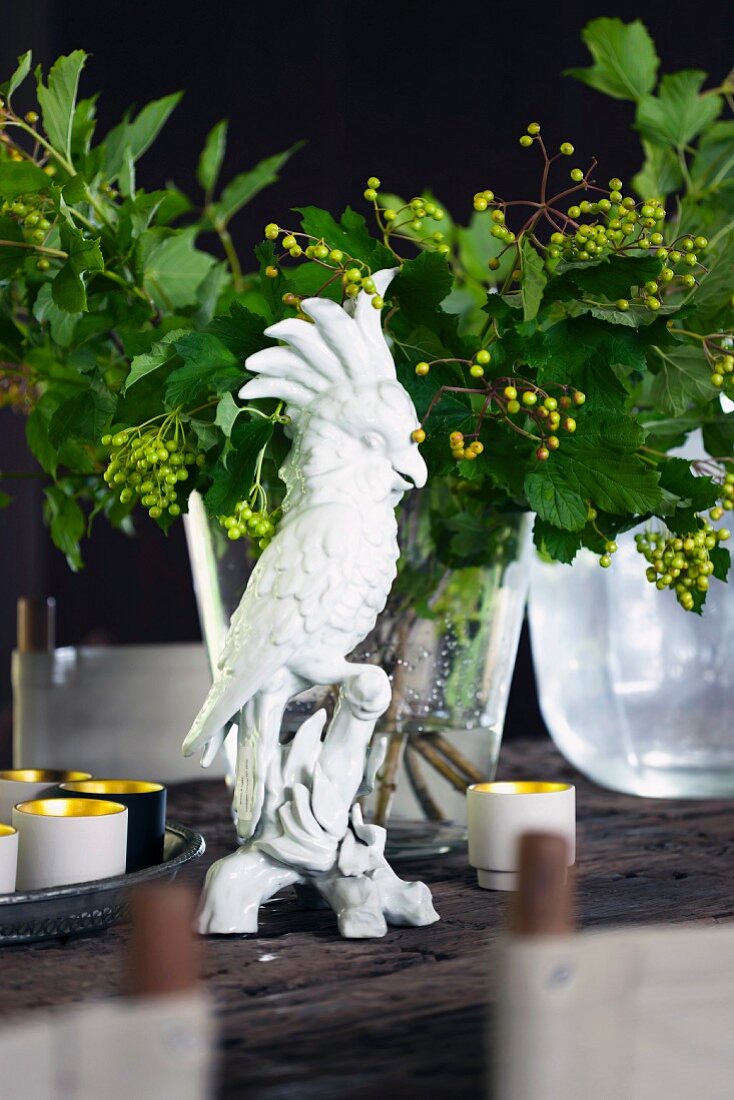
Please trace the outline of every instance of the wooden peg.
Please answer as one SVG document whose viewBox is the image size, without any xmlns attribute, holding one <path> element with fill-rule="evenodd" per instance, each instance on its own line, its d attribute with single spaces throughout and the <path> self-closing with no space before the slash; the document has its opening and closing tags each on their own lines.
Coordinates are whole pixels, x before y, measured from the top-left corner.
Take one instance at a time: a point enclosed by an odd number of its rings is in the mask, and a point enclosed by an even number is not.
<svg viewBox="0 0 734 1100">
<path fill-rule="evenodd" d="M 127 980 L 127 992 L 132 996 L 157 996 L 162 994 L 181 993 L 191 990 L 197 983 L 198 961 L 193 931 L 195 907 L 195 896 L 188 887 L 177 883 L 161 883 L 142 886 L 135 892 L 132 903 L 132 935 Z"/>
<path fill-rule="evenodd" d="M 17 651 L 22 652 L 52 652 L 55 647 L 56 605 L 53 598 L 20 597 L 17 603 Z"/>
<path fill-rule="evenodd" d="M 559 835 L 543 833 L 527 833 L 520 840 L 519 869 L 519 884 L 511 914 L 510 929 L 514 933 L 526 935 L 560 935 L 570 933 L 573 929 L 573 919 L 571 913 L 571 891 L 569 886 L 568 847 L 566 839 Z"/>
</svg>

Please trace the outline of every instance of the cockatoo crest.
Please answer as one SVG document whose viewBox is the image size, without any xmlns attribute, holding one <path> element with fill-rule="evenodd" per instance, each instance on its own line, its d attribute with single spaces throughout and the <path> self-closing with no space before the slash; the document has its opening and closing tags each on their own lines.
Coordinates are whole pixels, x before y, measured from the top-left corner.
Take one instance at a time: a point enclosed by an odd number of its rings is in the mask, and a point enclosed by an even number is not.
<svg viewBox="0 0 734 1100">
<path fill-rule="evenodd" d="M 294 317 L 281 321 L 264 330 L 267 336 L 282 341 L 280 345 L 257 352 L 247 359 L 247 369 L 259 376 L 248 382 L 240 391 L 240 398 L 272 398 L 284 401 L 289 415 L 295 420 L 318 396 L 344 383 L 396 379 L 395 365 L 382 330 L 380 311 L 372 306 L 370 295 L 363 292 L 343 307 L 330 299 L 312 298 L 304 300 L 301 309 L 314 321 L 312 325 Z M 383 295 L 398 269 L 384 269 L 372 276 L 378 294 Z"/>
</svg>

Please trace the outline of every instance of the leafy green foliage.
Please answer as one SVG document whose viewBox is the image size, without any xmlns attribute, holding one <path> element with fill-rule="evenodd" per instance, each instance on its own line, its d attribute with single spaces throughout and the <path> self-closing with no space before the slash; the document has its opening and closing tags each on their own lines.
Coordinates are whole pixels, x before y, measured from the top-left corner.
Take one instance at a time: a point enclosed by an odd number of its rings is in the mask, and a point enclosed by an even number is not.
<svg viewBox="0 0 734 1100">
<path fill-rule="evenodd" d="M 679 148 L 683 148 L 718 117 L 722 105 L 720 97 L 713 95 L 704 96 L 698 93 L 707 75 L 702 71 L 688 70 L 662 77 L 658 96 L 645 95 L 639 102 L 637 117 L 637 126 L 643 136 L 656 145 L 669 145 Z"/>
<path fill-rule="evenodd" d="M 0 399 L 27 411 L 27 441 L 46 483 L 45 510 L 53 538 L 75 569 L 82 565 L 79 544 L 96 515 L 125 526 L 139 505 L 166 531 L 196 489 L 233 540 L 246 534 L 263 550 L 273 533 L 284 491 L 276 473 L 289 449 L 288 409 L 276 401 L 240 402 L 248 357 L 272 344 L 265 331 L 276 321 L 300 316 L 304 298 L 320 294 L 341 303 L 366 293 L 381 314 L 399 379 L 412 398 L 423 427 L 416 433 L 430 472 L 430 522 L 423 534 L 424 561 L 402 568 L 399 591 L 430 615 L 430 593 L 447 567 L 477 568 L 491 562 L 509 527 L 506 516 L 535 511 L 534 543 L 544 557 L 569 564 L 582 546 L 608 557 L 616 534 L 655 516 L 673 532 L 692 531 L 718 500 L 721 465 L 701 470 L 667 454 L 698 428 L 717 463 L 734 456 L 734 428 L 718 397 L 734 389 L 732 282 L 734 275 L 734 121 L 720 118 L 731 85 L 709 88 L 695 69 L 658 77 L 659 58 L 643 23 L 595 18 L 583 33 L 593 64 L 570 73 L 598 92 L 633 102 L 645 162 L 635 179 L 639 203 L 614 179 L 603 189 L 589 168 L 560 176 L 544 145 L 539 201 L 503 202 L 490 191 L 477 192 L 469 225 L 458 225 L 429 191 L 404 202 L 371 177 L 364 193 L 371 217 L 349 207 L 338 217 L 314 205 L 299 207 L 293 228 L 269 222 L 249 274 L 230 235 L 231 222 L 246 203 L 277 178 L 298 145 L 220 183 L 227 154 L 227 121 L 220 121 L 208 132 L 195 171 L 201 194 L 189 198 L 172 185 L 152 192 L 137 186 L 137 165 L 180 102 L 180 93 L 166 94 L 125 117 L 101 138 L 97 131 L 96 96 L 77 98 L 86 55 L 78 50 L 36 75 L 40 114 L 15 115 L 11 97 L 32 70 L 28 53 L 1 90 L 8 108 L 0 120 L 7 140 L 0 144 Z M 383 299 L 372 276 L 386 267 L 398 271 Z M 715 577 L 725 577 L 729 556 L 718 546 L 711 554 Z M 540 127 L 532 123 L 520 144 L 533 145 Z M 703 606 L 703 587 L 683 603 Z M 559 164 L 574 150 L 564 141 Z"/>
<path fill-rule="evenodd" d="M 49 72 L 47 85 L 43 83 L 40 71 L 37 71 L 37 92 L 39 104 L 42 110 L 44 128 L 51 145 L 69 161 L 71 156 L 71 142 L 77 93 L 81 73 L 88 56 L 80 49 L 71 54 L 58 59 Z"/>
<path fill-rule="evenodd" d="M 53 539 L 74 569 L 82 566 L 79 545 L 95 515 L 126 526 L 131 505 L 101 477 L 109 456 L 100 441 L 122 428 L 173 417 L 186 434 L 188 475 L 171 512 L 150 511 L 164 529 L 183 510 L 191 488 L 214 489 L 213 499 L 231 497 L 238 478 L 252 468 L 252 441 L 273 432 L 271 421 L 262 421 L 242 412 L 234 396 L 245 377 L 243 359 L 269 342 L 262 332 L 268 321 L 243 305 L 254 283 L 246 280 L 226 227 L 252 197 L 275 180 L 296 147 L 236 176 L 217 193 L 226 147 L 226 121 L 212 128 L 200 158 L 198 178 L 204 192 L 200 207 L 173 186 L 148 193 L 136 184 L 136 167 L 181 100 L 181 93 L 165 95 L 128 114 L 100 140 L 96 132 L 96 96 L 79 99 L 79 83 L 88 55 L 79 50 L 57 60 L 47 74 L 35 69 L 38 110 L 22 117 L 13 113 L 13 95 L 32 71 L 30 51 L 0 90 L 8 109 L 0 117 L 4 141 L 0 148 L 0 404 L 18 402 L 27 414 L 27 442 L 48 483 L 44 508 Z"/>
<path fill-rule="evenodd" d="M 566 74 L 574 77 L 599 91 L 616 98 L 637 100 L 653 89 L 659 62 L 654 44 L 643 24 L 638 20 L 626 25 L 618 18 L 599 18 L 590 22 L 582 33 L 582 37 L 594 60 L 592 68 L 582 69 L 578 68 L 566 70 Z"/>
</svg>

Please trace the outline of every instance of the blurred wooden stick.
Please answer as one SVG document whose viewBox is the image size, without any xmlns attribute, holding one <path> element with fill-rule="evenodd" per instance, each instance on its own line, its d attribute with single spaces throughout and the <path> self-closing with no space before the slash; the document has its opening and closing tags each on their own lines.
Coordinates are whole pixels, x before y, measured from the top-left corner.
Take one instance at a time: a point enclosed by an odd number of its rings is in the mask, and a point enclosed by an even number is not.
<svg viewBox="0 0 734 1100">
<path fill-rule="evenodd" d="M 198 954 L 196 950 L 194 932 L 195 899 L 191 890 L 181 883 L 149 884 L 136 890 L 132 903 L 132 932 L 126 990 L 129 995 L 138 997 L 187 992 L 195 987 L 198 974 Z"/>
<path fill-rule="evenodd" d="M 421 768 L 421 761 L 409 742 L 404 757 L 404 766 L 408 780 L 419 803 L 428 820 L 438 821 L 443 819 L 444 815 L 431 794 Z"/>
<path fill-rule="evenodd" d="M 521 838 L 519 856 L 519 882 L 511 912 L 509 928 L 511 932 L 523 935 L 561 935 L 571 933 L 574 927 L 571 908 L 571 890 L 569 885 L 568 850 L 567 841 L 562 836 L 544 833 L 527 833 Z"/>
</svg>

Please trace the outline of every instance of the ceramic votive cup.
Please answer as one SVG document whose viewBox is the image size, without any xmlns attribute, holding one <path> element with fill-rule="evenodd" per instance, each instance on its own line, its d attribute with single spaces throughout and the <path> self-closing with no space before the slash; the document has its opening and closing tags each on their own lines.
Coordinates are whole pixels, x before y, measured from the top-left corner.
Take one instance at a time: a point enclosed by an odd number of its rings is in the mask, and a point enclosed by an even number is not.
<svg viewBox="0 0 734 1100">
<path fill-rule="evenodd" d="M 17 830 L 13 826 L 0 824 L 0 894 L 12 893 L 15 889 L 17 864 L 18 840 Z"/>
<path fill-rule="evenodd" d="M 18 854 L 17 891 L 29 891 L 101 879 L 125 873 L 127 840 L 127 807 L 114 801 L 52 797 L 22 803 L 13 808 L 13 823 L 18 832 Z"/>
<path fill-rule="evenodd" d="M 575 788 L 569 784 L 553 782 L 520 781 L 480 783 L 469 786 L 467 793 L 467 806 L 469 862 L 477 871 L 478 886 L 486 889 L 516 890 L 520 839 L 526 833 L 550 833 L 563 836 L 567 841 L 569 853 L 568 865 L 575 863 Z"/>
<path fill-rule="evenodd" d="M 15 805 L 21 802 L 31 801 L 45 796 L 61 783 L 74 780 L 83 780 L 91 778 L 88 772 L 41 769 L 12 769 L 0 771 L 0 823 L 12 825 L 12 812 Z"/>
<path fill-rule="evenodd" d="M 55 794 L 73 798 L 110 799 L 127 807 L 128 816 L 127 862 L 126 869 L 128 873 L 158 864 L 162 861 L 165 832 L 167 789 L 159 783 L 124 779 L 91 779 L 82 781 L 62 783 Z"/>
</svg>

